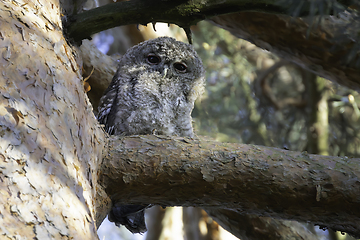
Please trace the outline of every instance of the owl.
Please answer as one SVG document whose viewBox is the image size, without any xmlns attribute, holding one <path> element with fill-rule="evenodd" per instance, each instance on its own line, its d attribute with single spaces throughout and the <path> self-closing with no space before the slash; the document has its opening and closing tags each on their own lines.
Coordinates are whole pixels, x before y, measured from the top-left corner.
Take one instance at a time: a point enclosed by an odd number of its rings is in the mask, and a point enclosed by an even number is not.
<svg viewBox="0 0 360 240">
<path fill-rule="evenodd" d="M 194 137 L 191 114 L 196 99 L 204 90 L 205 71 L 201 60 L 191 45 L 181 42 L 169 37 L 161 37 L 156 39 L 145 41 L 131 48 L 122 56 L 116 73 L 111 83 L 100 100 L 98 111 L 98 119 L 108 133 L 114 135 L 139 135 L 154 134 L 161 135 Z M 108 219 L 118 225 L 125 225 L 133 234 L 146 231 L 144 219 L 144 209 L 148 206 L 134 205 L 120 205 L 114 202 Z"/>
</svg>

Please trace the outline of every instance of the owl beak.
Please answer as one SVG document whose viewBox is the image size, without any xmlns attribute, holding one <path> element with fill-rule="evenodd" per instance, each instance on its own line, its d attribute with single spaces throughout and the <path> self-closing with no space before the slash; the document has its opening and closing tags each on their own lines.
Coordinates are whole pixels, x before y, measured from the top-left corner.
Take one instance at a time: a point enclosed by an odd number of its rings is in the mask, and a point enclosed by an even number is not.
<svg viewBox="0 0 360 240">
<path fill-rule="evenodd" d="M 163 74 L 162 78 L 163 80 L 166 76 L 169 69 L 170 68 L 166 65 L 164 65 Z"/>
</svg>

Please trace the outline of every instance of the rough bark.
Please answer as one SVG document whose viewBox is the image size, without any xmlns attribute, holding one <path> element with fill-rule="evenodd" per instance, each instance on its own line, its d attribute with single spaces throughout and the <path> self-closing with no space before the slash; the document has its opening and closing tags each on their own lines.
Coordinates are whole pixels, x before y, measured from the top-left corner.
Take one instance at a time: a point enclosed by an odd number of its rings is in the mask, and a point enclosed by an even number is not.
<svg viewBox="0 0 360 240">
<path fill-rule="evenodd" d="M 102 193 L 101 188 L 96 188 L 98 179 L 97 170 L 99 165 L 104 139 L 104 135 L 97 123 L 85 94 L 81 74 L 81 60 L 73 58 L 79 54 L 67 43 L 62 34 L 59 1 L 0 1 L 0 171 L 0 230 L 1 238 L 18 239 L 97 239 L 95 221 L 96 212 L 101 212 L 93 206 L 97 194 Z"/>
<path fill-rule="evenodd" d="M 183 138 L 171 138 L 160 136 L 134 136 L 121 138 L 112 138 L 104 154 L 104 162 L 100 171 L 102 178 L 102 184 L 106 186 L 106 191 L 114 200 L 129 204 L 150 203 L 165 206 L 181 205 L 186 206 L 194 206 L 206 208 L 217 207 L 232 209 L 240 213 L 249 213 L 264 216 L 303 221 L 309 221 L 315 224 L 351 233 L 360 237 L 359 223 L 360 209 L 358 208 L 360 187 L 359 177 L 360 171 L 357 159 L 312 155 L 266 147 L 236 144 L 225 144 L 208 141 L 200 141 Z"/>
</svg>

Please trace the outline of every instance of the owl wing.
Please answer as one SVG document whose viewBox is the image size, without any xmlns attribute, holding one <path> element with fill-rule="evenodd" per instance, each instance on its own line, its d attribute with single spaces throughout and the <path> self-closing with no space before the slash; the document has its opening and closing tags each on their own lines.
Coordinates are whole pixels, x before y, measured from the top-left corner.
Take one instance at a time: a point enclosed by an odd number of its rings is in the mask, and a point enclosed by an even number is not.
<svg viewBox="0 0 360 240">
<path fill-rule="evenodd" d="M 104 124 L 105 126 L 105 131 L 111 135 L 114 130 L 114 126 L 110 120 L 112 116 L 111 114 L 114 112 L 114 109 L 116 105 L 117 95 L 118 94 L 116 84 L 112 82 L 102 97 L 101 96 L 100 103 L 98 109 L 98 113 L 97 118 L 100 124 Z"/>
<path fill-rule="evenodd" d="M 113 205 L 110 212 L 108 217 L 110 221 L 115 223 L 117 226 L 124 225 L 127 229 L 133 233 L 143 233 L 147 231 L 144 216 L 144 209 L 151 205 L 120 205 L 113 201 Z M 105 92 L 103 96 L 100 101 L 97 118 L 100 123 L 105 125 L 105 129 L 110 135 L 116 133 L 115 129 L 116 113 L 117 111 L 121 111 L 121 109 L 118 105 L 118 83 L 115 77 L 113 81 Z M 121 115 L 125 117 L 128 115 L 124 112 L 125 113 Z"/>
</svg>

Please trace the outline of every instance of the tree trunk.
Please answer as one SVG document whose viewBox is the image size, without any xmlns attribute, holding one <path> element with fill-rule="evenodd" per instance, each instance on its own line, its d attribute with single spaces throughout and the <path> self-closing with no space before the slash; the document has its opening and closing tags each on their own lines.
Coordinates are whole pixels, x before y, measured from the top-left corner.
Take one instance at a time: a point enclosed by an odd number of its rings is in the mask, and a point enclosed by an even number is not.
<svg viewBox="0 0 360 240">
<path fill-rule="evenodd" d="M 308 103 L 309 108 L 308 131 L 308 138 L 307 151 L 312 154 L 329 155 L 328 146 L 329 146 L 328 137 L 329 128 L 328 115 L 328 100 L 329 90 L 326 89 L 326 80 L 317 76 L 313 74 L 306 74 L 310 79 L 306 79 L 307 83 L 308 95 L 309 102 Z"/>
<path fill-rule="evenodd" d="M 203 210 L 199 208 L 189 207 L 184 207 L 183 210 L 184 234 L 186 240 L 220 240 L 219 225 L 209 217 L 207 213 Z"/>
<path fill-rule="evenodd" d="M 163 224 L 163 220 L 165 215 L 165 209 L 159 206 L 154 206 L 146 210 L 146 223 L 148 231 L 147 230 L 146 236 L 146 240 L 159 240 L 160 237 L 164 228 Z M 151 219 L 148 222 L 147 219 Z"/>
<path fill-rule="evenodd" d="M 60 15 L 62 6 L 55 0 L 37 1 L 0 1 L 0 105 L 0 127 L 1 131 L 0 152 L 1 190 L 0 225 L 2 237 L 30 239 L 97 239 L 95 222 L 97 209 L 95 209 L 94 200 L 97 193 L 101 193 L 101 189 L 97 189 L 97 172 L 104 141 L 104 134 L 98 125 L 84 92 L 81 74 L 81 60 L 75 57 L 79 55 L 76 50 L 68 45 L 63 36 Z"/>
</svg>

